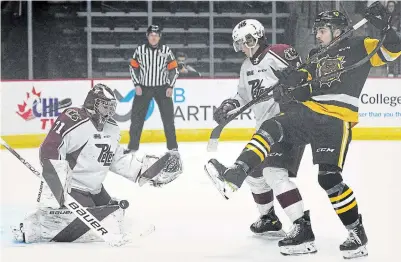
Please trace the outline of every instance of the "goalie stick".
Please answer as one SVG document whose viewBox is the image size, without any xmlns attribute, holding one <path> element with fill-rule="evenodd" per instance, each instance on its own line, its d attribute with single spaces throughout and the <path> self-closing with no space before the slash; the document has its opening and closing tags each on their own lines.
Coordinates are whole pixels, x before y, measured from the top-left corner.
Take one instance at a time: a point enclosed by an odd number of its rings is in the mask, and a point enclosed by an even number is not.
<svg viewBox="0 0 401 262">
<path fill-rule="evenodd" d="M 225 126 L 233 120 L 242 113 L 256 104 L 263 102 L 272 98 L 273 96 L 271 93 L 274 89 L 280 85 L 279 80 L 277 83 L 270 87 L 265 90 L 261 95 L 254 99 L 249 102 L 243 106 L 233 110 L 228 113 L 229 117 L 225 121 L 221 123 L 213 129 L 207 146 L 207 152 L 213 152 L 217 151 L 218 141 L 223 130 Z M 299 70 L 305 67 L 315 60 L 320 56 L 326 53 L 330 49 L 346 38 L 350 36 L 353 32 L 365 24 L 368 20 L 364 18 L 355 25 L 339 36 L 331 41 L 328 45 L 320 49 L 317 53 L 313 55 L 309 58 L 303 64 L 292 70 Z M 337 74 L 340 72 L 345 72 L 356 68 L 367 62 L 377 51 L 381 46 L 385 38 L 385 34 L 374 50 L 367 56 L 363 59 L 356 63 L 341 70 L 333 72 L 323 77 L 326 77 Z M 312 81 L 317 81 L 321 78 L 317 78 Z M 312 82 L 308 82 L 303 85 L 309 84 Z"/>
<path fill-rule="evenodd" d="M 122 238 L 121 235 L 111 233 L 103 226 L 101 222 L 84 207 L 69 194 L 68 193 L 66 199 L 65 197 L 64 205 L 74 214 L 87 226 L 96 234 L 111 246 L 115 247 L 117 246 L 121 246 L 129 242 L 129 240 Z M 21 162 L 34 174 L 39 178 L 41 177 L 40 172 L 35 169 L 30 163 L 23 158 L 0 137 L 0 143 Z M 152 233 L 156 228 L 152 225 L 139 235 L 142 237 L 146 236 Z M 119 202 L 120 207 L 124 209 L 128 207 L 128 202 L 124 200 Z M 149 171 L 152 166 L 148 169 Z M 155 164 L 160 160 L 159 159 Z M 163 157 L 163 161 L 165 160 Z"/>
</svg>

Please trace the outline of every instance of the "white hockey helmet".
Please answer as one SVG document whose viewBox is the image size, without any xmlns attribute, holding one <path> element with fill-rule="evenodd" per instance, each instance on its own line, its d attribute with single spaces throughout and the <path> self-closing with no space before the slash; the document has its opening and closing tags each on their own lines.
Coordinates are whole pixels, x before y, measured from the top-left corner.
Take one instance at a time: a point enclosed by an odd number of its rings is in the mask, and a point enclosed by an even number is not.
<svg viewBox="0 0 401 262">
<path fill-rule="evenodd" d="M 247 19 L 238 23 L 234 28 L 232 33 L 233 43 L 233 47 L 236 52 L 241 51 L 243 45 L 250 49 L 254 48 L 257 44 L 259 39 L 263 38 L 265 35 L 264 26 L 258 21 L 254 19 Z"/>
</svg>

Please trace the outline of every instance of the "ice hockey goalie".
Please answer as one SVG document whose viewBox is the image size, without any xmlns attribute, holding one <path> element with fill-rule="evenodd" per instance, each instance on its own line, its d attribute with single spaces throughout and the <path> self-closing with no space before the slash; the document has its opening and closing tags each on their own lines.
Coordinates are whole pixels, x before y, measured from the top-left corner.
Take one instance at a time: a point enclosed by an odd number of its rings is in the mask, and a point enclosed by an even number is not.
<svg viewBox="0 0 401 262">
<path fill-rule="evenodd" d="M 66 197 L 72 197 L 114 234 L 124 234 L 123 219 L 126 206 L 111 198 L 103 185 L 104 180 L 110 171 L 126 178 L 134 182 L 140 180 L 145 171 L 157 161 L 159 157 L 149 155 L 125 154 L 123 147 L 119 145 L 120 139 L 120 129 L 112 118 L 116 109 L 116 97 L 110 88 L 102 84 L 97 84 L 89 92 L 82 107 L 68 108 L 58 117 L 41 146 L 39 150 L 41 164 L 43 169 L 41 186 L 39 191 L 37 211 L 27 217 L 11 229 L 17 241 L 29 243 L 42 242 L 82 242 L 103 241 L 95 233 L 64 206 Z M 171 155 L 164 168 L 150 179 L 151 185 L 161 186 L 175 180 L 182 171 L 179 166 L 174 166 L 175 160 L 173 155 Z"/>
</svg>

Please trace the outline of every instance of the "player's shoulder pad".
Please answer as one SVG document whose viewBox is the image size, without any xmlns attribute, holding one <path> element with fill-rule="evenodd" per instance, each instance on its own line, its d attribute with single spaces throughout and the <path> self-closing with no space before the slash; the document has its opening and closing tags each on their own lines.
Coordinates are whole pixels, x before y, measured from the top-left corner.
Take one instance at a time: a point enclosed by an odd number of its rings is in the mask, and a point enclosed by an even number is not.
<svg viewBox="0 0 401 262">
<path fill-rule="evenodd" d="M 76 107 L 72 107 L 63 111 L 57 119 L 57 120 L 62 122 L 66 125 L 64 125 L 64 130 L 74 129 L 90 120 L 89 116 L 86 111 L 82 108 Z"/>
<path fill-rule="evenodd" d="M 289 45 L 285 44 L 273 44 L 275 45 L 271 45 L 269 49 L 269 52 L 274 54 L 287 61 L 287 62 L 290 61 L 294 60 L 299 59 L 299 55 L 295 48 Z"/>
</svg>

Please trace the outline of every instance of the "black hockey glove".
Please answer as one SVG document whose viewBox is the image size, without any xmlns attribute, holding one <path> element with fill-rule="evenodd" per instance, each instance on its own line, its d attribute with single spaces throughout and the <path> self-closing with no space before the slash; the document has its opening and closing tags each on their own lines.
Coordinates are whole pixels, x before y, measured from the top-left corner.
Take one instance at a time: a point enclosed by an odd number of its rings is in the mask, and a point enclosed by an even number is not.
<svg viewBox="0 0 401 262">
<path fill-rule="evenodd" d="M 295 88 L 293 87 L 283 85 L 279 85 L 273 92 L 273 96 L 275 101 L 279 103 L 284 104 L 294 101 L 303 102 L 309 100 L 311 96 L 312 92 L 312 84 L 306 84 Z"/>
<path fill-rule="evenodd" d="M 374 26 L 378 29 L 382 31 L 382 35 L 387 33 L 387 31 L 391 29 L 391 17 L 390 13 L 388 13 L 385 7 L 378 1 L 377 1 L 372 4 L 366 9 L 364 17 Z"/>
<path fill-rule="evenodd" d="M 213 115 L 213 119 L 219 124 L 221 123 L 228 118 L 228 112 L 237 108 L 240 107 L 240 104 L 238 100 L 234 99 L 227 99 L 222 102 L 222 103 L 215 111 Z"/>
<path fill-rule="evenodd" d="M 288 67 L 283 70 L 279 71 L 273 70 L 274 73 L 279 80 L 280 84 L 287 86 L 296 86 L 303 83 L 307 81 L 309 75 L 307 71 L 303 71 L 301 70 L 297 71 Z"/>
</svg>

